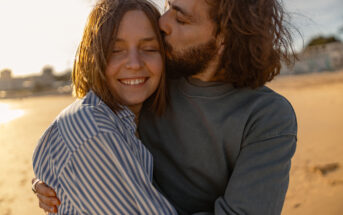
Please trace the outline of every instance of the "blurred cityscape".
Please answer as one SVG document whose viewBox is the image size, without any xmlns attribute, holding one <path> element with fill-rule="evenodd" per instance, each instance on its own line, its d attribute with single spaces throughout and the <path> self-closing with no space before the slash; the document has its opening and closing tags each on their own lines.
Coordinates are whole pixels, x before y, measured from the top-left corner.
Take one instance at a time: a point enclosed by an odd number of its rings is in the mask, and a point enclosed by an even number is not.
<svg viewBox="0 0 343 215">
<path fill-rule="evenodd" d="M 42 69 L 42 70 L 40 75 L 34 75 L 26 77 L 12 77 L 12 71 L 9 69 L 4 69 L 0 71 L 0 98 L 10 98 L 56 94 L 71 94 L 72 90 L 71 83 L 71 70 L 68 70 L 58 75 L 55 72 L 53 67 L 47 66 Z M 306 47 L 300 52 L 296 54 L 298 59 L 293 67 L 289 68 L 286 66 L 282 66 L 281 75 L 293 75 L 319 72 L 336 71 L 343 68 L 343 42 L 333 36 L 327 37 L 318 36 L 312 39 Z"/>
<path fill-rule="evenodd" d="M 25 77 L 12 77 L 12 71 L 9 69 L 3 69 L 0 73 L 0 98 L 17 98 L 31 96 L 35 96 L 57 94 L 71 94 L 72 90 L 71 81 L 71 70 L 68 70 L 62 73 L 63 74 L 56 75 L 53 67 L 47 66 L 42 69 L 42 70 L 40 75 L 33 75 Z"/>
</svg>

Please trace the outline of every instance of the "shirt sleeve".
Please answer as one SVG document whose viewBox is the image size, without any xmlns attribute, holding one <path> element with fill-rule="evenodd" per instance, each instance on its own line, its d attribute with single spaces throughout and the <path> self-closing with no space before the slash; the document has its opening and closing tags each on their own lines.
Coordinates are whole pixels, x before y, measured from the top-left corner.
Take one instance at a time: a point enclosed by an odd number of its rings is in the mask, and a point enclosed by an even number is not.
<svg viewBox="0 0 343 215">
<path fill-rule="evenodd" d="M 146 180 L 149 178 L 140 166 L 139 162 L 135 159 L 125 140 L 121 135 L 114 133 L 102 133 L 89 139 L 74 152 L 59 177 L 62 188 L 70 200 L 80 213 L 85 214 L 171 214 L 172 208 L 162 200 L 156 190 L 152 189 L 151 181 Z"/>
<path fill-rule="evenodd" d="M 53 166 L 54 166 L 51 159 L 51 154 L 50 154 L 52 139 L 57 137 L 56 136 L 56 123 L 53 123 L 44 133 L 38 142 L 38 143 L 34 151 L 32 159 L 33 165 L 33 170 L 35 174 L 36 177 L 43 181 L 50 186 L 54 186 L 52 185 L 56 183 L 56 175 Z"/>
<path fill-rule="evenodd" d="M 289 174 L 291 163 L 291 159 L 295 153 L 297 138 L 297 124 L 295 114 L 291 106 L 283 103 L 268 109 L 256 114 L 252 120 L 247 130 L 247 134 L 242 144 L 239 155 L 223 195 L 215 200 L 214 211 L 196 213 L 196 215 L 211 215 L 209 214 L 222 215 L 226 214 L 233 215 L 272 215 L 281 214 L 282 209 L 289 182 Z"/>
</svg>

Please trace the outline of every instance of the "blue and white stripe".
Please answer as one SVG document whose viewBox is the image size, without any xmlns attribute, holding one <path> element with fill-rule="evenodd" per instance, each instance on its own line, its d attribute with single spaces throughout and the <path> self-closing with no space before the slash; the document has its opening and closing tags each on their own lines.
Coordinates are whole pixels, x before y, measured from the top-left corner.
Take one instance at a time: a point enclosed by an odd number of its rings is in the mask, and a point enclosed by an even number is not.
<svg viewBox="0 0 343 215">
<path fill-rule="evenodd" d="M 148 214 L 176 214 L 175 210 L 165 197 L 152 185 L 153 161 L 151 154 L 135 136 L 136 127 L 134 121 L 134 114 L 126 107 L 115 115 L 108 106 L 99 99 L 94 92 L 90 91 L 84 98 L 73 103 L 61 113 L 40 139 L 33 156 L 33 164 L 35 175 L 56 191 L 61 203 L 58 209 L 59 214 Z"/>
</svg>

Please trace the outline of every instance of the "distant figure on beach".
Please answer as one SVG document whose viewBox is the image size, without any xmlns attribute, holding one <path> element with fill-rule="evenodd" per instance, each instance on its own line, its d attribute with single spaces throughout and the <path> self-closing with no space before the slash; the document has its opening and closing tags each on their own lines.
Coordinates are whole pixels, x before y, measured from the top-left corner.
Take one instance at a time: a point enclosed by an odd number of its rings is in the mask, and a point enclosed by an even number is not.
<svg viewBox="0 0 343 215">
<path fill-rule="evenodd" d="M 159 20 L 159 26 L 165 40 L 168 106 L 163 114 L 159 115 L 151 109 L 149 102 L 145 103 L 141 111 L 138 126 L 138 132 L 142 142 L 152 154 L 154 159 L 154 184 L 180 214 L 215 215 L 230 214 L 276 215 L 281 213 L 288 186 L 291 161 L 295 151 L 297 139 L 297 123 L 295 114 L 291 105 L 285 98 L 264 86 L 266 82 L 270 81 L 280 72 L 281 62 L 291 63 L 293 54 L 291 35 L 285 25 L 283 6 L 276 0 L 258 0 L 254 1 L 240 0 L 170 0 L 168 9 Z M 57 208 L 55 192 L 45 184 L 45 180 L 41 178 L 33 183 L 33 189 L 37 190 L 41 208 L 50 211 Z M 99 201 L 106 205 L 109 197 L 105 197 Z M 60 188 L 53 187 L 60 199 Z M 81 126 L 78 132 L 89 128 Z M 76 133 L 74 138 L 82 138 Z M 105 193 L 104 189 L 98 192 Z"/>
</svg>

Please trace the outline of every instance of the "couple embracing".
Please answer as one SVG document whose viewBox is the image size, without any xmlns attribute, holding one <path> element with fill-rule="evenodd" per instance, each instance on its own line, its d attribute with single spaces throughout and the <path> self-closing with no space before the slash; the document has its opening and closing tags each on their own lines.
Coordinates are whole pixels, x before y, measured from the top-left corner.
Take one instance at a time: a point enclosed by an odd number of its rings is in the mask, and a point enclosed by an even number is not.
<svg viewBox="0 0 343 215">
<path fill-rule="evenodd" d="M 37 179 L 33 181 L 33 189 L 40 201 L 40 207 L 51 213 L 66 214 L 195 214 L 199 215 L 222 214 L 280 214 L 288 185 L 291 159 L 295 151 L 297 136 L 297 122 L 292 106 L 285 98 L 263 85 L 280 73 L 281 61 L 292 63 L 292 53 L 291 34 L 284 25 L 284 7 L 276 0 L 172 0 L 168 2 L 168 9 L 162 16 L 149 0 L 99 0 L 91 12 L 74 62 L 73 77 L 74 93 L 79 99 L 62 111 L 40 139 L 33 156 L 33 166 Z"/>
</svg>

